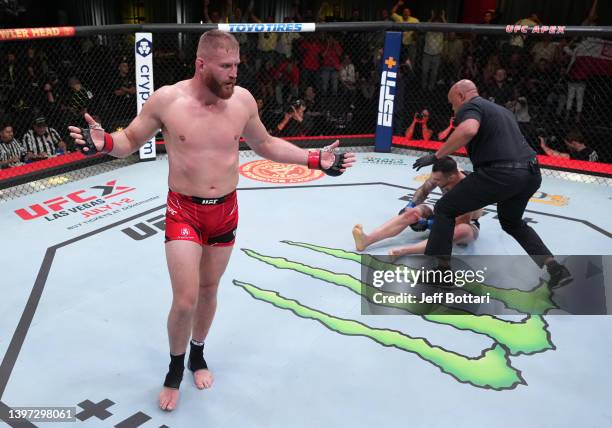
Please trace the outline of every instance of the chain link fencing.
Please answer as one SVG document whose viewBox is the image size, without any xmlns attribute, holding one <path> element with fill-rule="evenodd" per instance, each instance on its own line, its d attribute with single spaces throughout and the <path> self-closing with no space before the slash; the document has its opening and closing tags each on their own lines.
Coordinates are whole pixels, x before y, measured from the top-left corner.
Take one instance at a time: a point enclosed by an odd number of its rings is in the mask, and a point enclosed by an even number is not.
<svg viewBox="0 0 612 428">
<path fill-rule="evenodd" d="M 403 38 L 394 114 L 394 135 L 402 141 L 444 141 L 454 128 L 447 93 L 452 84 L 463 77 L 474 80 L 483 96 L 513 111 L 529 143 L 542 155 L 547 147 L 558 156 L 565 152 L 573 158 L 579 158 L 607 163 L 612 162 L 612 148 L 610 144 L 612 103 L 607 94 L 612 91 L 612 46 L 609 39 L 552 35 L 500 35 L 449 32 L 447 27 L 439 32 L 415 30 Z M 9 41 L 0 42 L 0 109 L 2 141 L 10 141 L 10 131 L 23 148 L 17 155 L 0 143 L 0 185 L 6 196 L 14 185 L 41 178 L 40 173 L 64 163 L 70 164 L 60 172 L 88 167 L 107 162 L 109 157 L 84 158 L 75 152 L 67 131 L 67 125 L 85 126 L 82 114 L 87 111 L 110 132 L 125 127 L 136 114 L 137 88 L 134 69 L 134 33 L 104 33 L 64 38 Z M 311 33 L 282 33 L 236 34 L 241 46 L 241 62 L 238 73 L 238 84 L 250 90 L 257 101 L 262 122 L 272 134 L 282 137 L 372 134 L 376 124 L 385 31 L 369 28 L 368 32 L 352 27 L 346 31 L 318 31 Z M 158 88 L 193 76 L 196 47 L 201 32 L 153 31 L 154 88 Z M 24 139 L 27 133 L 51 134 L 52 127 L 67 146 L 57 153 L 58 140 L 51 147 L 41 146 L 45 160 L 25 159 Z M 19 181 L 6 172 L 19 164 Z M 19 186 L 20 192 L 36 188 Z"/>
</svg>

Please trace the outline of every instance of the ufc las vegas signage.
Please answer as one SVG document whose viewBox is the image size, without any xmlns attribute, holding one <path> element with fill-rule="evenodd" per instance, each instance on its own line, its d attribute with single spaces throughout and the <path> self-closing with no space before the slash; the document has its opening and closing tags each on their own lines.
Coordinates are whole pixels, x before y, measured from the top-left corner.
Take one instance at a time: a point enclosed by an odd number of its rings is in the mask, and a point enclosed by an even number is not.
<svg viewBox="0 0 612 428">
<path fill-rule="evenodd" d="M 116 180 L 112 180 L 105 183 L 87 188 L 78 190 L 65 195 L 52 198 L 14 211 L 17 216 L 26 221 L 38 219 L 43 219 L 47 221 L 52 221 L 64 217 L 75 215 L 82 219 L 92 217 L 107 211 L 110 211 L 134 201 L 124 195 L 135 190 L 134 187 L 118 185 Z"/>
</svg>

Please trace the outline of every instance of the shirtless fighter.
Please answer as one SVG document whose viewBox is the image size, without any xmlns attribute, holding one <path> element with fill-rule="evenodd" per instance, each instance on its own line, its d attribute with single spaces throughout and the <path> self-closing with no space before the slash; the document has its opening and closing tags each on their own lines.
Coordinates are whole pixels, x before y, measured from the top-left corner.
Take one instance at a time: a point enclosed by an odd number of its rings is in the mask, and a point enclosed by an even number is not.
<svg viewBox="0 0 612 428">
<path fill-rule="evenodd" d="M 415 193 L 413 199 L 400 211 L 399 215 L 393 218 L 374 230 L 369 234 L 364 233 L 362 224 L 355 225 L 352 231 L 357 251 L 362 251 L 370 245 L 381 240 L 395 236 L 409 226 L 415 231 L 419 232 L 429 229 L 435 220 L 433 216 L 433 208 L 423 203 L 428 195 L 434 188 L 439 187 L 444 194 L 465 178 L 466 172 L 458 170 L 456 162 L 450 157 L 446 156 L 434 162 L 431 175 Z M 482 210 L 477 210 L 457 217 L 454 231 L 453 242 L 459 245 L 465 245 L 477 239 L 480 227 L 478 219 L 482 214 Z M 408 254 L 423 254 L 428 240 L 424 240 L 415 244 L 389 250 L 389 255 L 396 257 Z"/>
<path fill-rule="evenodd" d="M 279 162 L 306 165 L 312 169 L 320 169 L 332 176 L 340 175 L 355 162 L 354 154 L 337 154 L 333 151 L 340 144 L 337 140 L 325 150 L 308 151 L 269 135 L 259 118 L 256 101 L 248 90 L 235 86 L 239 61 L 239 45 L 233 35 L 216 30 L 203 33 L 199 41 L 193 78 L 160 88 L 145 103 L 139 115 L 123 130 L 108 135 L 88 114 L 84 116 L 90 128 L 69 127 L 70 134 L 84 154 L 107 153 L 116 157 L 124 157 L 134 152 L 161 129 L 164 136 L 169 165 L 169 188 L 166 216 L 166 256 L 172 286 L 173 298 L 167 324 L 170 348 L 170 364 L 159 399 L 159 407 L 168 411 L 176 408 L 183 374 L 186 349 L 191 335 L 188 367 L 193 373 L 195 384 L 199 389 L 210 388 L 214 380 L 203 356 L 204 341 L 209 331 L 216 310 L 219 281 L 227 266 L 233 247 L 238 220 L 238 209 L 236 189 L 239 178 L 239 139 L 242 134 L 257 155 Z"/>
</svg>

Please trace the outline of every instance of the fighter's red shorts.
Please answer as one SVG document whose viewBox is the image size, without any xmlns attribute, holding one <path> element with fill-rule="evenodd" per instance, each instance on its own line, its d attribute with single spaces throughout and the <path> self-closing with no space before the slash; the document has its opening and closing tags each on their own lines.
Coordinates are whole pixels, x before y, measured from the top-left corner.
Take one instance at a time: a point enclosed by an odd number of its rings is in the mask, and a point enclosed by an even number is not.
<svg viewBox="0 0 612 428">
<path fill-rule="evenodd" d="M 167 202 L 165 234 L 165 241 L 184 240 L 195 242 L 201 245 L 220 246 L 230 246 L 234 244 L 236 231 L 238 223 L 238 204 L 236 191 L 218 198 L 202 198 L 183 195 L 169 190 Z"/>
</svg>

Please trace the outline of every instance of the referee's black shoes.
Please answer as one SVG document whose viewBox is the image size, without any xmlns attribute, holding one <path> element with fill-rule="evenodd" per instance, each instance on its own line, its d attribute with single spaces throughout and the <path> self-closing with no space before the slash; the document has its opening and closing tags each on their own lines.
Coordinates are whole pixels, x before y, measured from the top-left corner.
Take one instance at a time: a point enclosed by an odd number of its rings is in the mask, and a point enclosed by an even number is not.
<svg viewBox="0 0 612 428">
<path fill-rule="evenodd" d="M 566 267 L 554 260 L 552 260 L 546 265 L 550 278 L 548 284 L 549 288 L 553 289 L 561 287 L 570 283 L 573 279 L 572 275 Z"/>
</svg>

